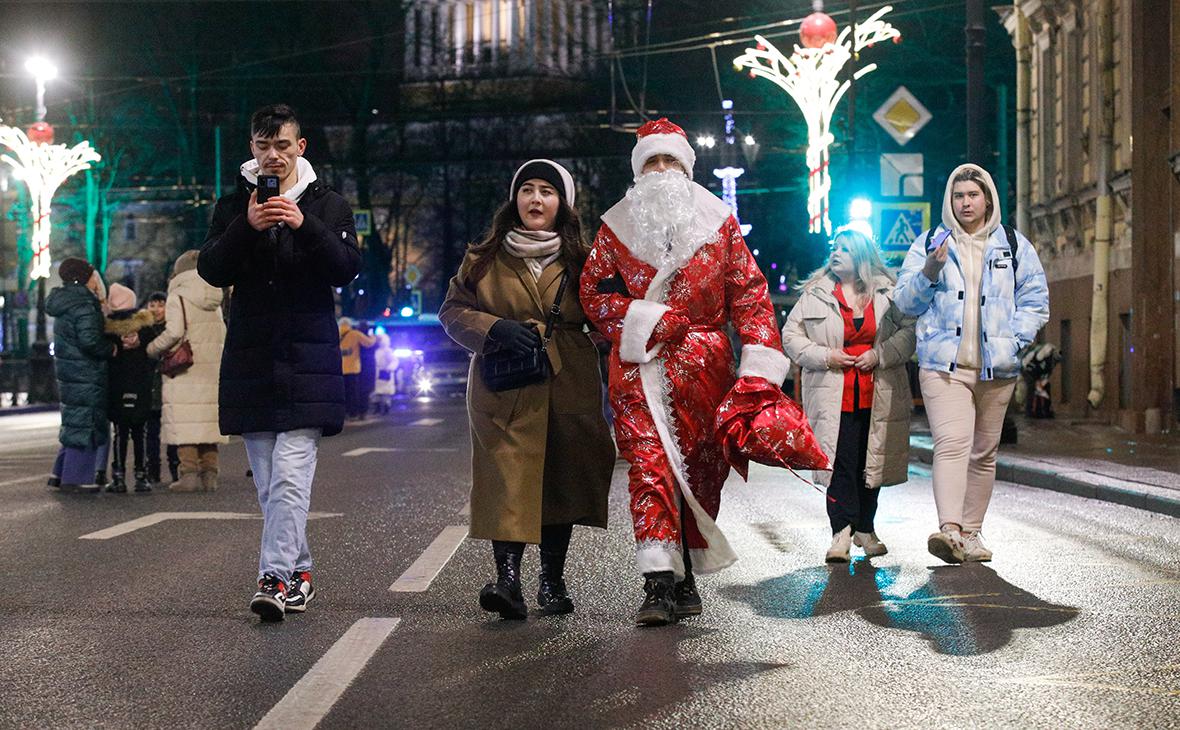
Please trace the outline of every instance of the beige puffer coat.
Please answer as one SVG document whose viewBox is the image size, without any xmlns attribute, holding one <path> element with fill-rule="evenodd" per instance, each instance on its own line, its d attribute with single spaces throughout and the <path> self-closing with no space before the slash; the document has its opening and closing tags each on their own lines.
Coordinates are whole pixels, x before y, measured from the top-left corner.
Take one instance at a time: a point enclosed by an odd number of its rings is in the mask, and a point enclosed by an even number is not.
<svg viewBox="0 0 1180 730">
<path fill-rule="evenodd" d="M 879 366 L 873 371 L 874 390 L 865 477 L 868 488 L 898 484 L 907 481 L 909 454 L 909 429 L 912 400 L 905 365 L 911 358 L 915 347 L 914 320 L 903 315 L 890 301 L 891 283 L 882 276 L 874 281 L 873 307 L 877 322 L 877 338 L 873 348 L 879 358 Z M 802 368 L 802 395 L 805 412 L 824 452 L 834 461 L 838 438 L 844 383 L 843 370 L 827 368 L 829 351 L 844 348 L 844 321 L 832 290 L 834 283 L 826 279 L 804 289 L 799 300 L 790 313 L 781 334 L 787 356 Z M 816 471 L 814 480 L 825 485 L 830 482 L 831 471 Z"/>
<path fill-rule="evenodd" d="M 161 358 L 179 344 L 185 335 L 185 321 L 187 317 L 187 336 L 193 351 L 193 366 L 174 377 L 163 377 L 162 442 L 175 445 L 224 443 L 229 440 L 221 435 L 218 423 L 218 388 L 221 357 L 227 330 L 221 313 L 222 290 L 203 281 L 194 268 L 175 275 L 169 283 L 166 305 L 166 329 L 148 345 L 148 354 L 152 357 Z"/>
</svg>

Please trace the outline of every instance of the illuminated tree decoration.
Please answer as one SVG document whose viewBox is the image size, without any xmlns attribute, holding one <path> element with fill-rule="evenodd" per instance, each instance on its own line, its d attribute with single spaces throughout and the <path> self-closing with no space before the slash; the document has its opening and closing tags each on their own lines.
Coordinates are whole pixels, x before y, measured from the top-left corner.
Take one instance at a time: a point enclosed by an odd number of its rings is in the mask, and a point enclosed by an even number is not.
<svg viewBox="0 0 1180 730">
<path fill-rule="evenodd" d="M 795 47 L 791 57 L 786 57 L 764 37 L 756 35 L 757 47 L 746 51 L 734 60 L 735 70 L 749 69 L 750 78 L 765 77 L 789 94 L 803 113 L 808 129 L 808 147 L 807 151 L 809 232 L 830 234 L 829 201 L 831 182 L 829 166 L 829 149 L 834 140 L 830 127 L 832 117 L 839 102 L 851 84 L 851 80 L 838 81 L 839 73 L 854 54 L 879 42 L 900 39 L 900 32 L 881 18 L 893 9 L 889 5 L 881 8 L 865 21 L 856 25 L 854 38 L 852 28 L 846 27 L 833 42 L 826 42 L 817 47 Z M 806 41 L 824 30 L 821 23 L 811 15 Z M 876 69 L 876 64 L 869 64 L 857 70 L 852 78 L 858 79 Z"/>
<path fill-rule="evenodd" d="M 71 175 L 87 169 L 102 158 L 87 140 L 70 147 L 64 144 L 52 144 L 52 127 L 39 121 L 32 129 L 34 140 L 18 128 L 0 125 L 0 145 L 9 149 L 11 154 L 0 155 L 0 160 L 13 168 L 15 178 L 24 182 L 29 191 L 32 226 L 32 244 L 33 256 L 30 279 L 48 278 L 50 274 L 50 253 L 51 209 L 52 199 L 59 186 Z"/>
</svg>

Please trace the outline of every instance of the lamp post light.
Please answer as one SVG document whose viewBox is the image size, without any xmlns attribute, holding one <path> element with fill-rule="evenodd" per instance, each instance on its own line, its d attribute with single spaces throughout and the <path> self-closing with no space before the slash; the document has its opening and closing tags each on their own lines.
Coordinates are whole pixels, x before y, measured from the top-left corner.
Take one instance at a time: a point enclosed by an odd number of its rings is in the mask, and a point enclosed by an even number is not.
<svg viewBox="0 0 1180 730">
<path fill-rule="evenodd" d="M 30 357 L 30 402 L 54 402 L 56 398 L 52 361 L 49 352 L 45 311 L 45 281 L 51 274 L 50 242 L 52 197 L 67 178 L 99 161 L 101 157 L 87 141 L 71 146 L 54 143 L 54 129 L 43 120 L 46 112 L 44 102 L 45 84 L 56 77 L 57 69 L 43 57 L 33 57 L 26 62 L 26 69 L 35 79 L 37 86 L 36 120 L 26 132 L 14 127 L 0 126 L 0 146 L 8 149 L 9 153 L 0 155 L 0 161 L 12 167 L 14 177 L 27 187 L 30 203 L 32 261 L 30 275 L 38 284 L 36 333 Z"/>
</svg>

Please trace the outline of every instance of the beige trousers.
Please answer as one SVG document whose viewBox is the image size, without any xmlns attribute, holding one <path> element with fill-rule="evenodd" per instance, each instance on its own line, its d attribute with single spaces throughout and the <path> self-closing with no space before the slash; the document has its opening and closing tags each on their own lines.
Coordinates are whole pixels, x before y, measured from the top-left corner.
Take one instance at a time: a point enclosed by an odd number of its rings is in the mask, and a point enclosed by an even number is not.
<svg viewBox="0 0 1180 730">
<path fill-rule="evenodd" d="M 947 523 L 959 524 L 965 533 L 980 530 L 989 504 L 994 484 L 996 459 L 1004 416 L 1016 383 L 1015 378 L 979 381 L 979 371 L 961 367 L 950 373 L 921 369 L 919 380 L 934 443 L 933 466 L 933 488 L 940 526 Z"/>
</svg>

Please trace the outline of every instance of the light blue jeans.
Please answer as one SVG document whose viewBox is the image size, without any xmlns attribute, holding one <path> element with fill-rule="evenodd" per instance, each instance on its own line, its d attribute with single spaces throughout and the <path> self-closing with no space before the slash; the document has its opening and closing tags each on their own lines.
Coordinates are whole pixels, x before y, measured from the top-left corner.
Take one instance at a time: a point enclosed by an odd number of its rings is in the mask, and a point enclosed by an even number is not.
<svg viewBox="0 0 1180 730">
<path fill-rule="evenodd" d="M 287 583 L 294 571 L 311 571 L 312 562 L 307 540 L 306 529 L 312 486 L 317 460 L 318 442 L 321 436 L 321 429 L 300 429 L 286 432 L 258 432 L 243 434 L 245 444 L 264 520 L 259 561 L 259 578 L 268 573 Z"/>
</svg>

